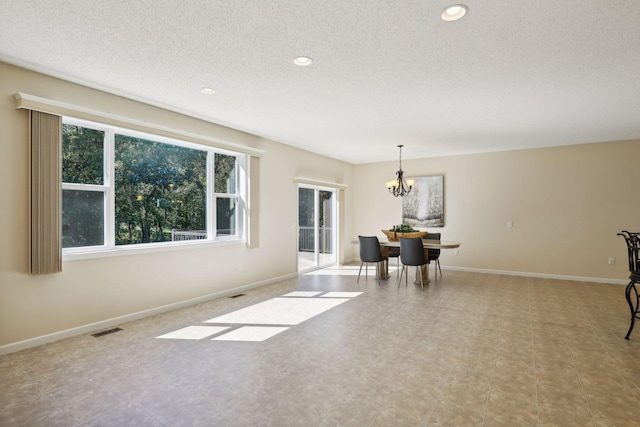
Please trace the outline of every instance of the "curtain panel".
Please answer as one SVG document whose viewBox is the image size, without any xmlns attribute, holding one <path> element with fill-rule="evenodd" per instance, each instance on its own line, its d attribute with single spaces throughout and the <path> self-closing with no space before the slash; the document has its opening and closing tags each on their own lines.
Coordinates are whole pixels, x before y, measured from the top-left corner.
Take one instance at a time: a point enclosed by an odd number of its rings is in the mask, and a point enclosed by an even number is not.
<svg viewBox="0 0 640 427">
<path fill-rule="evenodd" d="M 61 141 L 62 127 L 62 120 L 61 116 L 30 110 L 29 114 L 30 146 L 30 251 L 30 274 L 35 275 L 57 273 L 61 271 L 62 237 L 61 217 L 62 213 L 61 167 L 62 147 Z"/>
</svg>

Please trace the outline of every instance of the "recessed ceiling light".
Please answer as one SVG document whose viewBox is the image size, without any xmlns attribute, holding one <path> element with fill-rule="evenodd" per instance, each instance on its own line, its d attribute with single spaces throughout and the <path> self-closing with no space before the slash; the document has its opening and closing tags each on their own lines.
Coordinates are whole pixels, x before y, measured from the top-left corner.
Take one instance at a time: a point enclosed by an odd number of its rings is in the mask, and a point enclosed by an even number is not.
<svg viewBox="0 0 640 427">
<path fill-rule="evenodd" d="M 462 4 L 457 4 L 449 6 L 442 12 L 441 17 L 445 21 L 455 21 L 461 19 L 468 11 L 468 7 Z"/>
<path fill-rule="evenodd" d="M 201 93 L 206 94 L 214 94 L 216 92 L 215 89 L 208 87 L 204 87 L 200 89 Z"/>
<path fill-rule="evenodd" d="M 304 56 L 295 57 L 293 61 L 295 65 L 302 66 L 308 66 L 312 64 L 313 62 L 312 58 Z"/>
</svg>

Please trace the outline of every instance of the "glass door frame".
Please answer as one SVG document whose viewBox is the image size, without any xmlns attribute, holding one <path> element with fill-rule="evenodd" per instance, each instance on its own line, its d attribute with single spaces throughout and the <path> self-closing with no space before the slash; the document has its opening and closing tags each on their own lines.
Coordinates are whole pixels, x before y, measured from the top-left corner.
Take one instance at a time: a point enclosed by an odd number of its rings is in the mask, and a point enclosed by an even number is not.
<svg viewBox="0 0 640 427">
<path fill-rule="evenodd" d="M 337 255 L 338 230 L 338 226 L 337 222 L 338 218 L 338 200 L 339 192 L 337 188 L 321 186 L 303 183 L 298 183 L 296 191 L 297 191 L 297 248 L 296 255 L 297 269 L 298 273 L 302 273 L 328 267 L 337 264 L 338 254 Z M 307 189 L 314 190 L 314 242 L 314 266 L 303 269 L 300 264 L 300 232 L 301 228 L 300 223 L 300 189 Z M 330 233 L 332 252 L 332 257 L 330 261 L 321 263 L 320 256 L 319 240 L 320 236 L 320 212 L 319 197 L 320 191 L 324 191 L 332 193 L 331 202 L 331 233 Z"/>
</svg>

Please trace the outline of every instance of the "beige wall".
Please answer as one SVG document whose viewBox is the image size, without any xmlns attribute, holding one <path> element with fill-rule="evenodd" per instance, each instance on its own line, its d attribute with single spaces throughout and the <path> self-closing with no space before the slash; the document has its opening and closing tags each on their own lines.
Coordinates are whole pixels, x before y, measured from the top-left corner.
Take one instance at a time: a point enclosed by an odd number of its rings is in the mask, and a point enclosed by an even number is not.
<svg viewBox="0 0 640 427">
<path fill-rule="evenodd" d="M 353 166 L 348 164 L 185 116 L 0 63 L 0 261 L 0 346 L 48 334 L 195 298 L 296 273 L 296 251 L 297 193 L 293 178 L 299 176 L 351 185 Z M 249 249 L 242 244 L 212 246 L 188 250 L 179 250 L 79 261 L 64 262 L 62 274 L 39 276 L 28 276 L 28 177 L 27 110 L 16 110 L 13 96 L 17 91 L 220 139 L 265 150 L 266 154 L 260 161 L 260 248 Z M 344 219 L 346 241 L 352 233 L 349 227 L 349 189 L 345 197 L 347 215 Z"/>
<path fill-rule="evenodd" d="M 0 63 L 0 348 L 15 347 L 14 343 L 154 308 L 296 274 L 296 188 L 293 177 L 303 177 L 348 185 L 340 198 L 344 214 L 341 219 L 343 251 L 340 260 L 357 259 L 357 247 L 348 242 L 361 234 L 383 236 L 379 230 L 401 222 L 401 200 L 389 195 L 383 183 L 395 175 L 397 161 L 354 166 L 234 130 Z M 14 94 L 18 91 L 265 150 L 265 156 L 260 161 L 260 248 L 249 249 L 242 245 L 224 245 L 63 263 L 63 274 L 36 276 L 27 275 L 28 245 L 28 172 L 27 111 L 15 109 Z M 443 232 L 445 239 L 462 241 L 459 256 L 444 250 L 441 261 L 445 266 L 475 270 L 492 270 L 539 275 L 567 276 L 616 282 L 626 279 L 626 254 L 623 239 L 614 235 L 621 229 L 640 230 L 640 198 L 637 191 L 637 160 L 640 156 L 640 141 L 631 141 L 404 161 L 402 166 L 411 176 L 445 175 L 445 228 L 430 230 Z M 616 266 L 607 265 L 607 258 L 616 257 Z M 513 221 L 513 229 L 506 228 L 508 219 Z"/>
<path fill-rule="evenodd" d="M 445 207 L 445 228 L 430 228 L 430 232 L 443 232 L 443 239 L 462 241 L 458 257 L 451 251 L 444 251 L 441 260 L 442 265 L 468 269 L 496 270 L 537 275 L 571 276 L 616 282 L 627 278 L 626 247 L 622 238 L 615 234 L 623 229 L 640 231 L 640 196 L 638 192 L 637 160 L 640 156 L 640 140 L 537 149 L 403 161 L 403 169 L 412 176 L 444 175 Z M 356 165 L 354 175 L 354 234 L 376 234 L 383 237 L 379 230 L 401 222 L 401 199 L 392 197 L 383 185 L 385 181 L 392 178 L 398 166 L 397 161 L 377 164 Z M 608 257 L 615 257 L 616 265 L 608 265 Z M 513 221 L 513 229 L 506 228 L 509 220 Z"/>
</svg>

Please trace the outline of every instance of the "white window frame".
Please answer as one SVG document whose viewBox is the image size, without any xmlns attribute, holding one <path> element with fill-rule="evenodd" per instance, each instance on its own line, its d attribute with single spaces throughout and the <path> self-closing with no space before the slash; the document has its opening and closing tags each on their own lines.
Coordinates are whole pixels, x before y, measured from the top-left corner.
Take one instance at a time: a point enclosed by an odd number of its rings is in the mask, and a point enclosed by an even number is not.
<svg viewBox="0 0 640 427">
<path fill-rule="evenodd" d="M 236 186 L 235 193 L 221 193 L 215 192 L 215 183 L 207 187 L 207 212 L 212 212 L 211 216 L 207 216 L 207 223 L 208 237 L 214 240 L 223 241 L 237 240 L 239 234 L 244 236 L 245 225 L 246 198 L 247 192 L 246 188 L 247 164 L 247 156 L 223 150 L 216 149 L 208 156 L 207 171 L 208 176 L 214 177 L 215 165 L 215 154 L 221 154 L 236 157 L 236 163 L 234 169 Z M 216 202 L 218 198 L 224 198 L 235 199 L 236 203 L 236 211 L 234 228 L 237 232 L 233 235 L 225 235 L 217 236 L 217 225 L 215 220 L 217 213 L 217 206 Z"/>
<path fill-rule="evenodd" d="M 62 123 L 99 130 L 105 132 L 103 149 L 104 155 L 104 185 L 66 183 L 61 183 L 63 190 L 99 191 L 104 193 L 104 245 L 67 248 L 62 249 L 63 261 L 114 256 L 129 254 L 162 251 L 195 246 L 246 243 L 246 228 L 247 167 L 248 159 L 246 154 L 153 134 L 67 116 L 63 116 Z M 207 169 L 206 214 L 207 238 L 200 240 L 161 242 L 121 245 L 115 245 L 115 191 L 114 187 L 115 165 L 115 134 L 117 134 L 184 147 L 207 152 Z M 217 153 L 236 157 L 235 177 L 237 194 L 215 193 L 214 160 Z M 216 237 L 216 197 L 232 197 L 236 199 L 236 234 Z"/>
</svg>

